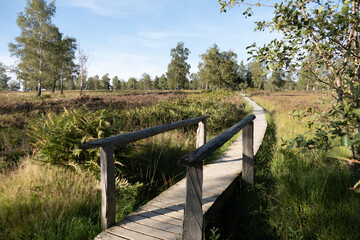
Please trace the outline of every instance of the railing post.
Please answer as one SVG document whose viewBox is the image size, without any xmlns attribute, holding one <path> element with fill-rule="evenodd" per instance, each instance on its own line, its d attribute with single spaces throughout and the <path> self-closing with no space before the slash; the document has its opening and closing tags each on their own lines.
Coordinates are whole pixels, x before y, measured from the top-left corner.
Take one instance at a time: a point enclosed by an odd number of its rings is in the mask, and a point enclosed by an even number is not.
<svg viewBox="0 0 360 240">
<path fill-rule="evenodd" d="M 253 135 L 254 137 L 254 123 L 252 120 L 250 123 L 245 126 L 242 133 L 243 147 L 243 151 L 242 172 L 242 179 L 251 186 L 253 186 L 254 182 L 254 149 L 253 151 L 254 140 Z"/>
<path fill-rule="evenodd" d="M 114 152 L 114 148 L 113 144 L 111 144 L 106 146 L 100 147 L 100 156 L 101 178 L 101 226 L 103 231 L 115 223 L 116 207 L 115 187 L 114 160 L 113 156 Z"/>
<path fill-rule="evenodd" d="M 202 205 L 202 195 L 203 173 L 203 162 L 195 166 L 187 166 L 186 189 L 186 198 L 185 205 L 183 226 L 182 235 L 182 239 L 185 240 L 195 239 L 198 240 L 202 239 L 203 218 Z M 197 131 L 196 148 L 198 148 L 206 143 L 206 120 L 201 121 L 203 122 L 199 122 Z"/>
</svg>

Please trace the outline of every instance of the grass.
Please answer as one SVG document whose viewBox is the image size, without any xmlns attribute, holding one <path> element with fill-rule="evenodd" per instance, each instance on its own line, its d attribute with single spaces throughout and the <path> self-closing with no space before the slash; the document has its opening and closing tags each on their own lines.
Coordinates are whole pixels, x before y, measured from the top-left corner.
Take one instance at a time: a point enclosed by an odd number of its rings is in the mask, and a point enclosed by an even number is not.
<svg viewBox="0 0 360 240">
<path fill-rule="evenodd" d="M 305 109 L 312 107 L 326 110 L 326 106 L 318 105 L 317 98 L 324 93 L 290 92 L 260 92 L 250 96 L 267 111 L 268 128 L 263 143 L 255 158 L 255 188 L 240 188 L 221 212 L 218 221 L 210 227 L 215 226 L 220 229 L 222 239 L 360 239 L 360 196 L 358 192 L 349 189 L 357 180 L 357 169 L 336 160 L 327 158 L 323 152 L 314 151 L 307 154 L 301 154 L 299 149 L 288 149 L 281 147 L 281 138 L 291 138 L 307 130 L 299 123 L 293 120 L 290 114 L 293 109 Z"/>
<path fill-rule="evenodd" d="M 47 108 L 54 99 L 58 103 L 70 101 L 66 98 L 58 100 L 54 94 L 41 100 L 33 99 L 25 93 L 24 101 L 21 95 L 14 96 L 12 105 L 26 101 L 38 101 L 36 107 L 24 112 L 4 112 L 0 117 L 3 121 L 0 129 L 2 144 L 0 162 L 2 166 L 0 173 L 0 239 L 91 239 L 100 232 L 100 196 L 98 168 L 98 151 L 87 152 L 92 167 L 86 167 L 84 160 L 76 159 L 76 147 L 79 143 L 77 139 L 81 139 L 83 130 L 92 130 L 95 138 L 144 128 L 160 124 L 209 114 L 213 117 L 208 122 L 210 136 L 213 136 L 239 120 L 248 112 L 239 95 L 227 92 L 169 93 L 159 93 L 159 97 L 153 92 L 145 93 L 137 92 L 125 93 L 119 92 L 113 99 L 126 95 L 125 105 L 98 111 L 98 105 L 84 107 L 80 105 L 66 114 L 63 110 L 59 112 L 54 108 Z M 115 154 L 117 182 L 117 220 L 121 219 L 142 204 L 169 187 L 184 176 L 184 169 L 176 165 L 177 158 L 194 149 L 195 141 L 195 126 L 155 136 L 124 147 L 115 147 Z M 29 122 L 31 122 L 34 136 L 41 133 L 40 128 L 45 126 L 41 141 L 46 142 L 51 147 L 41 155 L 41 148 L 24 135 L 29 129 Z M 70 155 L 63 149 L 54 151 L 53 147 L 67 140 Z M 100 99 L 105 102 L 113 96 L 99 96 L 98 98 L 86 97 L 91 103 Z M 5 157 L 16 150 L 24 152 L 15 159 Z M 16 116 L 24 122 L 19 128 L 10 116 Z M 149 103 L 134 104 L 135 99 L 144 99 Z M 47 160 L 46 154 L 53 154 L 53 161 Z M 89 121 L 85 126 L 81 124 L 86 117 Z M 34 161 L 33 154 L 41 161 Z M 14 136 L 14 138 L 6 140 L 7 136 Z M 151 97 L 154 101 L 147 101 Z M 81 101 L 77 98 L 72 101 Z"/>
</svg>

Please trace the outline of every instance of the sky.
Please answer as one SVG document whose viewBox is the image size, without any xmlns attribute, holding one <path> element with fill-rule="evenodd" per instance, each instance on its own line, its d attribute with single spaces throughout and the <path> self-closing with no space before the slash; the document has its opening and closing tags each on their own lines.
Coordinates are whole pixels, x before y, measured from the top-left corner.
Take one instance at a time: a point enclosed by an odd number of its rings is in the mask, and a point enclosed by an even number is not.
<svg viewBox="0 0 360 240">
<path fill-rule="evenodd" d="M 205 53 L 213 44 L 217 44 L 221 51 L 233 50 L 237 55 L 239 63 L 242 59 L 246 64 L 248 56 L 246 47 L 255 42 L 260 46 L 277 37 L 275 33 L 254 31 L 254 22 L 261 20 L 271 20 L 273 8 L 257 8 L 251 18 L 245 18 L 241 13 L 246 7 L 232 9 L 224 13 L 220 13 L 220 5 L 217 0 L 56 0 L 56 13 L 52 21 L 65 36 L 75 37 L 81 48 L 89 57 L 88 70 L 88 76 L 109 74 L 110 78 L 117 76 L 125 81 L 131 77 L 140 78 L 143 73 L 148 73 L 151 77 L 160 76 L 166 72 L 171 59 L 170 54 L 171 48 L 175 48 L 178 42 L 182 42 L 191 51 L 187 62 L 191 65 L 190 73 L 197 72 L 201 54 Z M 8 43 L 14 41 L 16 37 L 20 35 L 20 30 L 16 23 L 19 13 L 24 11 L 26 4 L 26 0 L 0 0 L 0 62 L 8 66 L 15 65 L 18 60 L 10 55 Z"/>
</svg>

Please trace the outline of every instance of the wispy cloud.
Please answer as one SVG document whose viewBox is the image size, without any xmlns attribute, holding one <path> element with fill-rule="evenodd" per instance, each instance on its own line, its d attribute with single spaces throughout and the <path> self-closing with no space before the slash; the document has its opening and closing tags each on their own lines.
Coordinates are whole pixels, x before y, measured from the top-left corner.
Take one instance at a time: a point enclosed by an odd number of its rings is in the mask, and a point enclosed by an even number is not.
<svg viewBox="0 0 360 240">
<path fill-rule="evenodd" d="M 105 16 L 119 18 L 126 18 L 132 15 L 156 9 L 156 6 L 160 6 L 157 4 L 151 3 L 145 0 L 62 0 L 63 4 L 71 6 L 84 8 L 88 9 L 94 12 L 95 14 Z"/>
<path fill-rule="evenodd" d="M 175 31 L 171 30 L 172 31 L 146 31 L 138 32 L 137 35 L 145 37 L 151 39 L 163 39 L 173 37 L 201 37 L 201 35 L 199 34 L 183 32 L 179 31 Z"/>
</svg>

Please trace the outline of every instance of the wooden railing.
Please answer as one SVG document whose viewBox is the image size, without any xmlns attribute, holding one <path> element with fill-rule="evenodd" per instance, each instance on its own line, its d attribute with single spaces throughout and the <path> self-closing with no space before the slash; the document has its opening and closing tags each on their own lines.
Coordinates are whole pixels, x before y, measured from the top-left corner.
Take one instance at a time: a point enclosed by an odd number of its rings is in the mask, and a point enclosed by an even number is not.
<svg viewBox="0 0 360 240">
<path fill-rule="evenodd" d="M 245 118 L 211 140 L 206 143 L 206 120 L 210 116 L 205 116 L 158 126 L 134 132 L 114 136 L 85 143 L 78 147 L 82 149 L 88 149 L 100 147 L 101 186 L 102 192 L 101 213 L 101 221 L 102 229 L 105 230 L 115 223 L 115 212 L 116 208 L 115 189 L 114 158 L 114 145 L 123 145 L 153 136 L 157 134 L 198 123 L 196 145 L 196 149 L 180 158 L 177 164 L 187 167 L 186 186 L 186 196 L 182 235 L 182 239 L 201 239 L 203 227 L 202 194 L 203 174 L 203 163 L 206 157 L 207 157 L 229 140 L 241 130 L 243 129 L 243 156 L 242 177 L 244 181 L 250 185 L 253 185 L 253 121 L 256 115 L 250 115 Z"/>
<path fill-rule="evenodd" d="M 114 146 L 119 145 L 123 145 L 147 138 L 165 132 L 194 124 L 199 123 L 197 138 L 197 144 L 202 141 L 205 141 L 205 133 L 206 119 L 211 116 L 203 116 L 197 118 L 175 122 L 146 129 L 134 132 L 122 134 L 84 143 L 79 146 L 80 149 L 85 149 L 100 148 L 101 185 L 102 200 L 101 203 L 101 224 L 103 231 L 115 223 L 116 208 L 115 189 L 114 151 Z"/>
<path fill-rule="evenodd" d="M 179 159 L 178 164 L 187 167 L 186 186 L 186 195 L 183 225 L 182 238 L 183 240 L 196 239 L 202 239 L 203 223 L 202 198 L 203 172 L 203 162 L 205 158 L 211 154 L 229 140 L 241 130 L 243 129 L 242 135 L 243 137 L 243 149 L 242 176 L 243 180 L 250 185 L 253 185 L 253 168 L 254 164 L 253 157 L 253 130 L 254 132 L 253 121 L 255 119 L 255 115 L 250 115 L 245 118 L 211 140 L 205 144 L 205 140 L 199 140 L 199 145 L 197 144 L 197 149 L 185 155 Z"/>
</svg>

